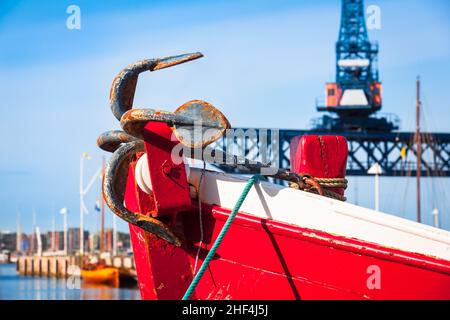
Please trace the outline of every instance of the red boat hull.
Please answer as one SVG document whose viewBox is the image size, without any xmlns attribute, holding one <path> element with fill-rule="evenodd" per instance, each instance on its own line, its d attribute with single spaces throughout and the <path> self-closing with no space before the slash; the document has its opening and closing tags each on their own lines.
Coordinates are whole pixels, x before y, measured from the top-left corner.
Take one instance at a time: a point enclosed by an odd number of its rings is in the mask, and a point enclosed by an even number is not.
<svg viewBox="0 0 450 320">
<path fill-rule="evenodd" d="M 385 247 L 370 243 L 338 236 L 240 213 L 236 217 L 232 225 L 196 289 L 192 299 L 450 299 L 450 263 L 444 260 Z M 130 225 L 130 229 L 142 299 L 181 299 L 193 277 L 195 260 L 200 237 L 198 210 L 178 214 L 175 231 L 184 242 L 180 248 Z M 199 257 L 199 267 L 229 214 L 229 210 L 213 206 L 203 205 L 204 244 Z M 138 191 L 133 182 L 133 175 L 131 171 L 125 200 L 130 210 L 140 210 L 135 198 Z"/>
</svg>

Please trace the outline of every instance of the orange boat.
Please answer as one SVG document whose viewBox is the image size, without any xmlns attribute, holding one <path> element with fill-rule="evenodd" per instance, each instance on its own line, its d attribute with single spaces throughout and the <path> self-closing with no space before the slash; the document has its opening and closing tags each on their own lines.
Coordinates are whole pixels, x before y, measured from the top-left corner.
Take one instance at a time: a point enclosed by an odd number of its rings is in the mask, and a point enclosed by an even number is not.
<svg viewBox="0 0 450 320">
<path fill-rule="evenodd" d="M 82 278 L 85 282 L 92 283 L 104 283 L 109 284 L 115 286 L 119 286 L 119 269 L 114 267 L 98 267 L 92 270 L 82 270 L 81 273 Z"/>
</svg>

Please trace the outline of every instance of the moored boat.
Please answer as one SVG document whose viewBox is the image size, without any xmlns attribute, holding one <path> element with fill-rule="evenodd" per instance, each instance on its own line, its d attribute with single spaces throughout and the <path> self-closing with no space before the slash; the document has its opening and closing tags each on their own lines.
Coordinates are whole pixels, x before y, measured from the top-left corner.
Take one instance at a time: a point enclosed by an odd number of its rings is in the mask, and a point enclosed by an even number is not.
<svg viewBox="0 0 450 320">
<path fill-rule="evenodd" d="M 291 170 L 281 169 L 267 164 L 251 162 L 233 155 L 220 155 L 219 151 L 208 148 L 211 143 L 224 135 L 230 124 L 219 111 L 204 101 L 194 100 L 183 105 L 173 113 L 148 109 L 131 109 L 138 73 L 156 70 L 198 58 L 200 53 L 160 59 L 144 60 L 127 68 L 115 78 L 111 92 L 111 105 L 125 132 L 114 131 L 101 135 L 97 142 L 102 149 L 114 152 L 106 169 L 103 187 L 105 201 L 113 212 L 129 223 L 139 285 L 142 299 L 450 299 L 450 232 L 344 202 L 347 145 L 344 138 L 333 136 L 304 136 L 291 139 Z M 225 163 L 242 174 L 232 174 L 191 167 L 179 157 L 182 152 L 184 156 L 217 164 L 217 160 L 232 159 Z M 290 186 L 275 184 L 265 180 L 264 176 L 285 180 Z M 204 126 L 196 127 L 196 122 L 201 120 Z M 192 153 L 186 152 L 186 146 L 191 148 Z M 194 153 L 200 149 L 200 157 Z"/>
<path fill-rule="evenodd" d="M 105 267 L 102 266 L 91 269 L 93 270 L 83 269 L 81 271 L 81 276 L 83 280 L 87 283 L 108 284 L 112 286 L 119 286 L 119 272 L 118 268 L 112 267 Z"/>
<path fill-rule="evenodd" d="M 126 268 L 119 268 L 111 266 L 105 266 L 99 265 L 88 269 L 81 269 L 81 275 L 82 279 L 87 283 L 100 284 L 104 284 L 113 286 L 117 287 L 119 286 L 123 287 L 135 285 L 137 281 L 135 273 L 131 270 Z"/>
<path fill-rule="evenodd" d="M 389 215 L 302 191 L 261 182 L 250 191 L 224 240 L 197 288 L 195 297 L 201 299 L 427 299 L 450 299 L 450 236 L 448 232 Z M 148 235 L 141 229 L 131 225 L 133 249 L 146 254 L 136 257 L 137 270 L 143 298 L 157 299 L 180 299 L 187 288 L 194 274 L 195 259 L 201 239 L 197 208 L 179 215 L 179 231 L 185 239 L 181 248 L 168 244 L 163 240 Z M 246 182 L 245 178 L 207 171 L 204 176 L 205 181 L 202 187 L 202 212 L 204 239 L 198 265 L 202 263 L 205 256 L 226 221 L 234 204 Z M 133 190 L 128 189 L 127 204 L 132 208 L 138 208 Z M 201 173 L 197 170 L 191 170 L 192 182 L 197 181 Z"/>
</svg>

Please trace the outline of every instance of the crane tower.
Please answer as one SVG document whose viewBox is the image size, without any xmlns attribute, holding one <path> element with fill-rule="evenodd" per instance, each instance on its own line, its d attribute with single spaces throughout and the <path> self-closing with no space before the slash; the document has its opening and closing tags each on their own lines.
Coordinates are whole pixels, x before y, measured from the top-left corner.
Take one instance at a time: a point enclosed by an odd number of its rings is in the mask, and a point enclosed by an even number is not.
<svg viewBox="0 0 450 320">
<path fill-rule="evenodd" d="M 338 116 L 325 115 L 317 125 L 316 129 L 335 131 L 346 131 L 350 130 L 365 131 L 391 131 L 399 128 L 394 123 L 385 118 L 377 118 L 372 115 L 381 109 L 382 105 L 381 90 L 381 83 L 379 79 L 377 63 L 378 49 L 378 44 L 369 41 L 365 17 L 363 0 L 342 0 L 342 7 L 339 34 L 336 44 L 336 81 L 327 83 L 325 87 L 325 101 L 316 103 L 317 111 L 324 111 Z"/>
</svg>

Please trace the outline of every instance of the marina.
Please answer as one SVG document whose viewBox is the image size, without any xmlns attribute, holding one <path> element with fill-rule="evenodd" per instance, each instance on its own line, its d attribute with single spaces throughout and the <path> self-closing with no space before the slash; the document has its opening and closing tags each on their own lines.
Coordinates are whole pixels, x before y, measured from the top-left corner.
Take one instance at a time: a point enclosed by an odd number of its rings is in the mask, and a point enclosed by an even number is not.
<svg viewBox="0 0 450 320">
<path fill-rule="evenodd" d="M 74 267 L 83 268 L 83 264 L 81 260 L 80 256 L 63 256 L 45 257 L 33 256 L 29 257 L 26 256 L 17 258 L 17 270 L 20 275 L 38 276 L 57 277 L 64 278 L 70 276 L 71 272 L 70 270 Z M 135 272 L 134 262 L 132 257 L 114 257 L 105 259 L 104 265 L 120 269 L 124 269 L 132 273 Z"/>
<path fill-rule="evenodd" d="M 70 288 L 65 278 L 30 276 L 22 276 L 17 273 L 16 264 L 2 264 L 0 267 L 0 299 L 3 300 L 140 300 L 140 294 L 137 287 L 125 288 L 120 288 L 102 285 L 83 284 L 81 281 L 79 288 L 74 287 Z"/>
</svg>

